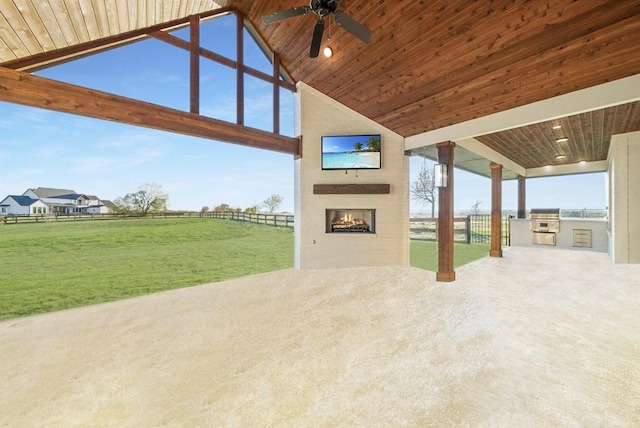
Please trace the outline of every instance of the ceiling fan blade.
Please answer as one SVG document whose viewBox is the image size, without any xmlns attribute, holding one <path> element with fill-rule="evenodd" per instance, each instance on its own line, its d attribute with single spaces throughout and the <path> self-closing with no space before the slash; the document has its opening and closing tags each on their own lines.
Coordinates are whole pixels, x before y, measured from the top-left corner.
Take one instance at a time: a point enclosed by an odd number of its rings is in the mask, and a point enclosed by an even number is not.
<svg viewBox="0 0 640 428">
<path fill-rule="evenodd" d="M 362 24 L 357 21 L 347 14 L 339 10 L 334 13 L 334 20 L 337 24 L 345 29 L 361 40 L 365 43 L 368 43 L 372 35 L 372 31 Z"/>
<path fill-rule="evenodd" d="M 318 56 L 320 48 L 322 42 L 322 38 L 324 29 L 324 19 L 320 18 L 317 21 L 314 27 L 312 40 L 310 50 L 309 57 L 314 58 Z"/>
<path fill-rule="evenodd" d="M 262 16 L 263 23 L 267 25 L 298 16 L 304 15 L 308 13 L 311 9 L 307 6 L 303 6 L 285 10 L 279 11 L 272 14 Z"/>
</svg>

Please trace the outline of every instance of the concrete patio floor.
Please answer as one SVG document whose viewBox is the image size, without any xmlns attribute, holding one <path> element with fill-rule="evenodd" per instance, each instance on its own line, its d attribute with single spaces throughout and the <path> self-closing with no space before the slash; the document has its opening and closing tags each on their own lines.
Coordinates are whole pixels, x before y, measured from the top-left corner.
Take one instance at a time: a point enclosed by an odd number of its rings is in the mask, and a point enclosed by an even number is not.
<svg viewBox="0 0 640 428">
<path fill-rule="evenodd" d="M 458 269 L 456 283 L 436 283 L 434 273 L 408 267 L 383 267 L 304 271 L 286 270 L 0 323 L 0 426 L 451 426 L 640 426 L 640 265 L 613 265 L 607 254 L 544 248 L 509 248 L 502 259 L 484 258 Z"/>
</svg>

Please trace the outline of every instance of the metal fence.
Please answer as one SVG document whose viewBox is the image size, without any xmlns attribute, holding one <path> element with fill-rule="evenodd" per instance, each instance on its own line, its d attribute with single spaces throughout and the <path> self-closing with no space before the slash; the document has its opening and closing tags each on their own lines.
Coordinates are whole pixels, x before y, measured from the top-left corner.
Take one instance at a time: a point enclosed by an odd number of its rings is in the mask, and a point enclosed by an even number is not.
<svg viewBox="0 0 640 428">
<path fill-rule="evenodd" d="M 478 215 L 470 215 L 466 217 L 467 225 L 466 229 L 467 233 L 467 244 L 491 244 L 491 215 L 489 214 Z M 506 246 L 510 246 L 509 222 L 510 216 L 502 216 L 502 245 Z"/>
<path fill-rule="evenodd" d="M 490 244 L 491 236 L 491 215 L 469 215 L 465 217 L 458 217 L 454 218 L 454 242 L 472 244 Z M 410 218 L 410 235 L 411 239 L 432 241 L 437 241 L 437 218 Z M 510 245 L 509 229 L 509 220 L 510 216 L 502 216 L 502 245 L 506 246 Z"/>
</svg>

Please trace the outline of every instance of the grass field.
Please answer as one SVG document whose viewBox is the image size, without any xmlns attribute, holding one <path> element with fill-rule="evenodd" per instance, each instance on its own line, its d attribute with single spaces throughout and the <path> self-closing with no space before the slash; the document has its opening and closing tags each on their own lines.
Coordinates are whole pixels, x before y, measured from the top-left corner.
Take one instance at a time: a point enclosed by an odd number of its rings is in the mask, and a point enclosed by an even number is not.
<svg viewBox="0 0 640 428">
<path fill-rule="evenodd" d="M 40 223 L 21 225 L 7 225 L 0 227 L 0 263 L 2 273 L 0 287 L 0 319 L 5 319 L 109 301 L 171 289 L 218 281 L 251 274 L 293 267 L 293 230 L 286 228 L 276 228 L 235 221 L 199 219 L 138 219 Z"/>
<path fill-rule="evenodd" d="M 293 267 L 293 230 L 228 220 L 191 218 L 165 219 L 133 219 L 60 222 L 6 225 L 0 227 L 0 320 L 105 302 L 162 291 L 218 281 L 258 273 Z M 437 246 L 435 242 L 411 241 L 411 266 L 437 271 Z M 484 245 L 455 244 L 455 262 L 457 266 L 487 255 L 489 247 Z"/>
<path fill-rule="evenodd" d="M 410 244 L 410 265 L 416 267 L 432 271 L 437 271 L 438 266 L 437 259 L 438 256 L 437 243 L 432 241 L 426 241 L 412 240 Z M 456 268 L 488 255 L 490 249 L 490 245 L 482 244 L 477 244 L 471 245 L 459 243 L 454 243 L 454 265 Z"/>
</svg>

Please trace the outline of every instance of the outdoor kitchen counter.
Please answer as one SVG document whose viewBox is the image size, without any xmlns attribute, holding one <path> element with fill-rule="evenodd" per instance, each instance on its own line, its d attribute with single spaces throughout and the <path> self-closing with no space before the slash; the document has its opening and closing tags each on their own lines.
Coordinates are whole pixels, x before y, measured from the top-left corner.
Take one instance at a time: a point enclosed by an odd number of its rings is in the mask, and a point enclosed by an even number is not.
<svg viewBox="0 0 640 428">
<path fill-rule="evenodd" d="M 543 247 L 608 252 L 608 236 L 607 229 L 608 221 L 604 219 L 574 219 L 560 218 L 559 231 L 556 235 L 556 247 L 549 245 L 533 244 L 533 233 L 530 228 L 531 223 L 529 219 L 520 219 L 514 218 L 510 220 L 510 246 Z"/>
</svg>

